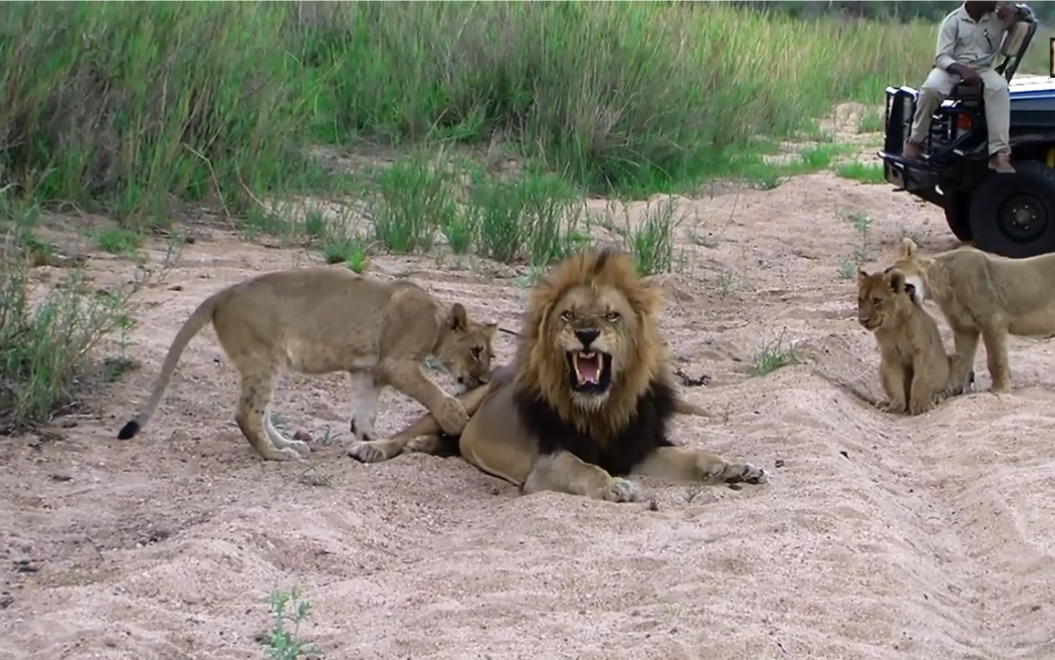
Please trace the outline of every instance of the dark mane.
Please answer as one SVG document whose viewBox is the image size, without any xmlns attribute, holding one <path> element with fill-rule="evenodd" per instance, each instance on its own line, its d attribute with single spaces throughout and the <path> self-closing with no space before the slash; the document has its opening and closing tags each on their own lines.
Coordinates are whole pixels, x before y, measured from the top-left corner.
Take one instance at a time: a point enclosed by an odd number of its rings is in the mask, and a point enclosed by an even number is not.
<svg viewBox="0 0 1055 660">
<path fill-rule="evenodd" d="M 552 454 L 564 449 L 584 461 L 598 466 L 615 476 L 626 476 L 657 447 L 673 446 L 667 437 L 667 423 L 675 413 L 675 392 L 670 384 L 654 379 L 644 394 L 638 399 L 635 410 L 628 424 L 608 438 L 593 438 L 575 428 L 574 424 L 560 417 L 558 413 L 542 396 L 538 390 L 518 387 L 513 398 L 521 422 L 538 440 L 540 454 Z"/>
</svg>

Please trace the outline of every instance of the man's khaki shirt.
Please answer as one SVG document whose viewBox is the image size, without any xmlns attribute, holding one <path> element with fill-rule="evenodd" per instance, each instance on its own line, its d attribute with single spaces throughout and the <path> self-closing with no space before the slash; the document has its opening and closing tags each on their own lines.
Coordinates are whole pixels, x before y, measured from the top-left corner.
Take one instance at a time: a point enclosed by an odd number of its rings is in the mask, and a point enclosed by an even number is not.
<svg viewBox="0 0 1055 660">
<path fill-rule="evenodd" d="M 976 71 L 981 71 L 991 68 L 1000 48 L 1002 39 L 1006 29 L 1018 18 L 1014 13 L 1005 21 L 1001 21 L 996 12 L 987 13 L 977 22 L 972 19 L 962 5 L 946 16 L 940 24 L 935 62 L 938 68 L 946 71 L 950 65 L 957 63 L 965 65 Z"/>
</svg>

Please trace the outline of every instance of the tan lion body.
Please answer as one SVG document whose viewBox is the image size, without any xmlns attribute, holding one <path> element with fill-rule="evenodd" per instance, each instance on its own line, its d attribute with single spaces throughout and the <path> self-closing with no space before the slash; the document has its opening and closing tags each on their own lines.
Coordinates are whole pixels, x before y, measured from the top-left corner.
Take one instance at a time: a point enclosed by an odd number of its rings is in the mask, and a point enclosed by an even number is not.
<svg viewBox="0 0 1055 660">
<path fill-rule="evenodd" d="M 954 334 L 955 348 L 965 361 L 964 387 L 973 367 L 979 339 L 984 343 L 993 393 L 1010 392 L 1011 376 L 1007 348 L 1007 335 L 1035 337 L 1055 334 L 1055 253 L 1021 259 L 1012 259 L 986 253 L 971 247 L 962 247 L 929 256 L 922 255 L 913 241 L 905 237 L 899 258 L 890 266 L 904 273 L 908 281 L 915 283 L 921 300 L 929 298 L 936 302 Z"/>
<path fill-rule="evenodd" d="M 873 332 L 880 350 L 879 377 L 887 399 L 877 405 L 886 412 L 916 415 L 927 412 L 950 396 L 960 393 L 966 370 L 964 362 L 959 354 L 947 355 L 937 323 L 915 298 L 914 285 L 907 282 L 904 274 L 894 270 L 869 274 L 862 270 L 858 274 L 858 322 L 866 329 Z"/>
<path fill-rule="evenodd" d="M 638 492 L 635 483 L 622 477 L 642 474 L 675 481 L 709 484 L 768 481 L 765 471 L 752 465 L 731 462 L 711 452 L 673 445 L 666 437 L 666 426 L 673 413 L 706 414 L 679 399 L 674 392 L 667 350 L 655 321 L 662 299 L 660 291 L 638 280 L 632 260 L 621 254 L 604 251 L 576 255 L 559 264 L 532 290 L 515 363 L 495 370 L 488 384 L 459 396 L 471 417 L 457 441 L 459 454 L 478 469 L 518 485 L 524 494 L 548 490 L 619 502 L 632 501 Z M 385 460 L 407 449 L 434 452 L 440 444 L 435 421 L 425 416 L 391 439 L 378 441 L 358 455 L 363 460 Z"/>
<path fill-rule="evenodd" d="M 180 329 L 170 348 L 148 402 L 134 420 L 121 429 L 118 438 L 129 439 L 143 427 L 155 411 L 187 343 L 211 321 L 222 348 L 239 372 L 241 392 L 235 418 L 244 436 L 261 457 L 272 460 L 298 460 L 309 452 L 306 443 L 286 438 L 271 423 L 269 411 L 275 383 L 283 371 L 291 370 L 311 376 L 343 371 L 350 374 L 353 401 L 352 430 L 359 440 L 374 440 L 377 402 L 383 388 L 390 386 L 423 404 L 449 434 L 461 431 L 469 417 L 462 404 L 428 378 L 421 367 L 428 354 L 437 357 L 459 381 L 472 387 L 487 380 L 493 354 L 491 342 L 496 325 L 470 322 L 463 307 L 456 303 L 446 310 L 419 286 L 405 281 L 381 282 L 365 278 L 343 268 L 318 267 L 272 272 L 230 286 L 204 300 Z"/>
</svg>

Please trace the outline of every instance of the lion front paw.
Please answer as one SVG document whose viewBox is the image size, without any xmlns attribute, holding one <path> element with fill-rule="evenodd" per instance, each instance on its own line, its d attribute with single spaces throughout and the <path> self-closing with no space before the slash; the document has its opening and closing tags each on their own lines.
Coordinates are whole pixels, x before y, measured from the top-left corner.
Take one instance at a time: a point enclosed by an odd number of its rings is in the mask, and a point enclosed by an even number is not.
<svg viewBox="0 0 1055 660">
<path fill-rule="evenodd" d="M 764 484 L 768 482 L 768 473 L 762 468 L 746 463 L 741 464 L 731 464 L 726 467 L 722 476 L 722 480 L 727 484 L 732 484 L 743 483 L 755 485 Z"/>
<path fill-rule="evenodd" d="M 906 404 L 902 402 L 892 401 L 890 402 L 885 402 L 880 408 L 881 411 L 893 414 L 904 414 L 907 410 Z"/>
<path fill-rule="evenodd" d="M 626 479 L 620 478 L 614 478 L 601 490 L 601 498 L 606 501 L 618 503 L 633 502 L 638 493 L 638 489 L 635 483 Z"/>
<path fill-rule="evenodd" d="M 468 422 L 469 416 L 463 404 L 452 397 L 444 401 L 438 410 L 434 411 L 433 415 L 443 431 L 448 435 L 457 436 L 461 434 Z"/>
<path fill-rule="evenodd" d="M 931 397 L 928 397 L 922 400 L 915 400 L 911 401 L 908 408 L 908 412 L 912 415 L 920 415 L 934 410 L 936 406 L 935 403 Z"/>
<path fill-rule="evenodd" d="M 432 454 L 438 452 L 441 447 L 441 439 L 435 436 L 421 436 L 412 439 L 408 442 L 404 451 L 409 452 Z"/>
<path fill-rule="evenodd" d="M 348 450 L 348 455 L 364 463 L 374 463 L 388 460 L 387 452 L 383 448 L 378 446 L 372 442 L 356 442 L 351 445 Z"/>
</svg>

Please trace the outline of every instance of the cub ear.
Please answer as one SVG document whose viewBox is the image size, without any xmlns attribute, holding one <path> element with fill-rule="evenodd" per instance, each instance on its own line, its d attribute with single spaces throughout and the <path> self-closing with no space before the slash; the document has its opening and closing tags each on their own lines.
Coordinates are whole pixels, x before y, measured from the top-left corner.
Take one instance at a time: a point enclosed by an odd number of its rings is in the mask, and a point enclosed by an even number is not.
<svg viewBox="0 0 1055 660">
<path fill-rule="evenodd" d="M 454 303 L 450 308 L 447 321 L 450 327 L 455 330 L 464 331 L 468 328 L 468 321 L 466 311 L 462 304 L 458 303 Z"/>
<path fill-rule="evenodd" d="M 863 269 L 859 269 L 857 275 L 857 281 L 859 285 L 863 283 L 869 276 L 867 272 Z"/>
<path fill-rule="evenodd" d="M 918 247 L 910 237 L 906 236 L 902 238 L 901 247 L 901 253 L 900 257 L 903 259 L 910 259 L 917 253 Z"/>
<path fill-rule="evenodd" d="M 891 288 L 896 295 L 906 291 L 906 283 L 905 276 L 901 271 L 893 270 L 888 272 L 888 281 Z"/>
</svg>

